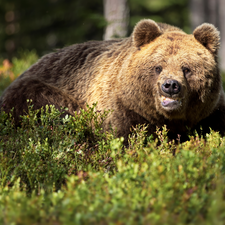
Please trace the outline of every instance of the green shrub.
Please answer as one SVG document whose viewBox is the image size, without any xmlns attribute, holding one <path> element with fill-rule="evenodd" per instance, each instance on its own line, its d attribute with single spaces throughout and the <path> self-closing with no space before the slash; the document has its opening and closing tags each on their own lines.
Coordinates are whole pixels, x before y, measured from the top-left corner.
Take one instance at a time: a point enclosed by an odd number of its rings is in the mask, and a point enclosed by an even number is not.
<svg viewBox="0 0 225 225">
<path fill-rule="evenodd" d="M 106 134 L 102 132 L 101 125 L 109 112 L 105 111 L 102 115 L 98 112 L 94 112 L 95 106 L 91 107 L 87 106 L 87 111 L 82 110 L 80 115 L 76 114 L 72 117 L 67 115 L 63 118 L 60 117 L 61 113 L 52 106 L 46 106 L 45 111 L 43 108 L 39 110 L 34 111 L 30 105 L 28 114 L 21 117 L 21 126 L 15 129 L 12 118 L 6 119 L 7 116 L 3 111 L 1 117 L 1 126 L 0 137 L 2 137 L 0 143 L 0 160 L 1 162 L 0 167 L 2 171 L 6 171 L 1 175 L 4 186 L 7 183 L 20 178 L 20 186 L 26 186 L 28 192 L 35 190 L 36 192 L 42 187 L 46 190 L 54 184 L 58 190 L 65 179 L 65 175 L 77 174 L 80 171 L 86 172 L 88 170 L 98 171 L 105 167 L 105 164 L 99 163 L 108 155 L 107 150 L 110 144 L 110 139 L 106 139 Z M 111 134 L 111 139 L 114 137 Z"/>
<path fill-rule="evenodd" d="M 225 173 L 225 139 L 220 137 L 218 133 L 212 131 L 206 136 L 206 140 L 199 136 L 191 136 L 189 141 L 176 145 L 172 142 L 167 142 L 167 131 L 165 126 L 162 130 L 157 130 L 158 140 L 146 136 L 146 126 L 136 126 L 129 138 L 129 146 L 123 146 L 123 138 L 115 138 L 114 131 L 106 133 L 102 132 L 101 125 L 109 112 L 99 112 L 95 110 L 95 105 L 91 107 L 87 106 L 87 111 L 83 111 L 78 115 L 61 118 L 61 113 L 52 106 L 33 112 L 31 104 L 29 114 L 22 117 L 21 127 L 15 129 L 11 118 L 2 112 L 0 116 L 0 206 L 0 224 L 113 224 L 223 224 L 225 217 L 224 211 L 225 203 L 224 197 L 225 183 L 224 177 Z"/>
<path fill-rule="evenodd" d="M 2 60 L 0 60 L 0 97 L 6 87 L 9 86 L 12 81 L 13 81 L 26 70 L 39 59 L 35 51 L 22 51 L 22 50 L 17 54 L 19 54 L 19 58 L 13 58 L 11 64 L 8 59 Z"/>
</svg>

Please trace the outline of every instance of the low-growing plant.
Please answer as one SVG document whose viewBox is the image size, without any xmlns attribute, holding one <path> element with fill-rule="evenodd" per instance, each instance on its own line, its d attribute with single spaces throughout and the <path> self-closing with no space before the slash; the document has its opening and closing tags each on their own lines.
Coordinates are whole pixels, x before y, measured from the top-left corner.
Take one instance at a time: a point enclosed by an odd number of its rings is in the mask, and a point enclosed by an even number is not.
<svg viewBox="0 0 225 225">
<path fill-rule="evenodd" d="M 42 187 L 46 189 L 54 184 L 55 188 L 59 189 L 61 185 L 65 180 L 65 175 L 77 174 L 82 171 L 84 173 L 88 170 L 98 171 L 105 168 L 111 162 L 110 157 L 110 153 L 107 152 L 110 145 L 110 141 L 113 137 L 113 133 L 108 140 L 107 134 L 103 132 L 101 126 L 109 112 L 108 110 L 102 113 L 94 111 L 96 104 L 91 107 L 87 106 L 87 110 L 81 110 L 79 116 L 76 112 L 74 116 L 69 116 L 61 117 L 61 112 L 51 105 L 39 110 L 32 110 L 33 106 L 30 103 L 28 113 L 25 115 L 21 116 L 21 126 L 16 128 L 14 126 L 13 119 L 11 114 L 7 120 L 7 115 L 2 111 L 0 121 L 2 121 L 0 135 L 1 139 L 0 144 L 0 169 L 5 172 L 1 174 L 4 185 L 20 178 L 20 186 L 26 186 L 28 192 L 37 191 Z"/>
<path fill-rule="evenodd" d="M 204 138 L 198 135 L 190 136 L 190 140 L 184 143 L 168 142 L 166 127 L 156 130 L 157 140 L 147 136 L 146 126 L 141 125 L 134 127 L 129 139 L 129 145 L 124 147 L 123 138 L 116 138 L 113 130 L 107 133 L 103 132 L 101 126 L 110 111 L 101 112 L 95 111 L 96 105 L 87 106 L 87 110 L 82 110 L 73 116 L 61 116 L 63 112 L 59 111 L 52 106 L 47 106 L 39 110 L 33 110 L 31 101 L 29 105 L 29 112 L 21 118 L 21 126 L 15 129 L 12 117 L 2 112 L 0 116 L 0 189 L 0 224 L 44 224 L 140 224 L 223 224 L 225 217 L 224 211 L 225 203 L 224 195 L 225 185 L 225 153 L 224 155 L 225 141 L 217 132 L 212 131 Z"/>
<path fill-rule="evenodd" d="M 26 70 L 39 59 L 35 51 L 20 50 L 18 54 L 19 54 L 19 57 L 17 58 L 13 58 L 11 63 L 8 59 L 1 59 L 0 62 L 0 97 L 3 92 L 5 88 L 9 86 L 11 82 L 12 82 L 20 75 Z"/>
</svg>

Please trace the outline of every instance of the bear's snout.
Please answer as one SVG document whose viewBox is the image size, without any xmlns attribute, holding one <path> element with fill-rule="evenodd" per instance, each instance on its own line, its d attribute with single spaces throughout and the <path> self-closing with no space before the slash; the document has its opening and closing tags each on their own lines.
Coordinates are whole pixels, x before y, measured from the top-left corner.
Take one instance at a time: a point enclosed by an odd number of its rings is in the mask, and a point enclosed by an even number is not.
<svg viewBox="0 0 225 225">
<path fill-rule="evenodd" d="M 172 96 L 172 95 L 177 94 L 180 92 L 181 88 L 181 87 L 178 81 L 176 80 L 171 79 L 167 79 L 162 85 L 161 87 L 163 92 Z"/>
</svg>

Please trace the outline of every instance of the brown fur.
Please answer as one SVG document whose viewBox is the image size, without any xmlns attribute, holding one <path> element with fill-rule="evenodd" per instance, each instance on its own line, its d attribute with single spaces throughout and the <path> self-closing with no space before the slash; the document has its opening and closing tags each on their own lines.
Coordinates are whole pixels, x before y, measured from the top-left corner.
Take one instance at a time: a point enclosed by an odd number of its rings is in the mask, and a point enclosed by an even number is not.
<svg viewBox="0 0 225 225">
<path fill-rule="evenodd" d="M 118 136 L 123 136 L 127 139 L 131 127 L 137 124 L 148 124 L 148 132 L 154 134 L 156 126 L 161 127 L 166 123 L 171 138 L 176 138 L 178 133 L 182 135 L 184 141 L 186 137 L 187 127 L 199 130 L 201 126 L 204 132 L 208 132 L 210 127 L 224 135 L 225 127 L 225 109 L 224 94 L 218 67 L 217 56 L 219 45 L 219 33 L 213 25 L 204 24 L 196 28 L 192 35 L 188 35 L 178 28 L 166 24 L 156 23 L 151 20 L 142 20 L 136 26 L 130 38 L 107 41 L 93 41 L 70 46 L 45 56 L 25 72 L 7 88 L 0 99 L 0 105 L 7 113 L 13 106 L 16 121 L 18 121 L 18 116 L 27 110 L 26 99 L 32 99 L 35 107 L 39 108 L 47 104 L 54 104 L 58 108 L 66 106 L 69 108 L 67 113 L 72 114 L 86 103 L 90 104 L 98 102 L 98 110 L 112 109 L 113 111 L 104 124 L 104 129 L 117 128 Z M 162 86 L 167 81 L 172 79 L 177 81 L 181 87 L 179 93 L 171 94 L 163 92 Z M 175 106 L 163 107 L 162 95 L 170 101 L 175 100 Z"/>
</svg>

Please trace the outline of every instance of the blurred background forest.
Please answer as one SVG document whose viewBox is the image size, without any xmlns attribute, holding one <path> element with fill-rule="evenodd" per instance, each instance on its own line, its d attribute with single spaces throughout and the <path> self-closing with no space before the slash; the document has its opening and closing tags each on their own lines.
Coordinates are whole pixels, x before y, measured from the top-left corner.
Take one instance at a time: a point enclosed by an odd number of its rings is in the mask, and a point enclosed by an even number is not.
<svg viewBox="0 0 225 225">
<path fill-rule="evenodd" d="M 107 34 L 110 23 L 110 11 L 114 10 L 115 13 L 114 18 L 122 16 L 124 21 L 121 33 L 114 34 L 114 37 L 125 36 L 129 36 L 134 26 L 140 19 L 149 18 L 159 22 L 163 22 L 180 27 L 187 33 L 192 33 L 194 28 L 204 22 L 209 22 L 214 24 L 221 31 L 222 43 L 225 37 L 225 30 L 223 22 L 225 21 L 225 0 L 41 0 L 37 1 L 23 0 L 0 0 L 0 56 L 2 62 L 6 58 L 10 61 L 4 61 L 4 67 L 10 67 L 10 62 L 15 61 L 15 57 L 22 57 L 20 52 L 32 51 L 31 58 L 32 63 L 39 57 L 58 48 L 61 48 L 65 46 L 90 40 L 100 40 L 109 38 Z M 221 58 L 225 58 L 225 46 L 222 44 L 220 54 Z M 225 65 L 221 59 L 221 68 L 225 71 Z"/>
</svg>

